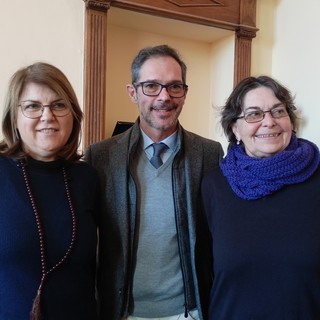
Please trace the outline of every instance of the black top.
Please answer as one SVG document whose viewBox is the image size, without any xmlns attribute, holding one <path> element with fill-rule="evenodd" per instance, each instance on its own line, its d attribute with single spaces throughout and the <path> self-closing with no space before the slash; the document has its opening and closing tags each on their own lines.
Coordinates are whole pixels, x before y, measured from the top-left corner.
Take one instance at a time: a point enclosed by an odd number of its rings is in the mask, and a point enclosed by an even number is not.
<svg viewBox="0 0 320 320">
<path fill-rule="evenodd" d="M 256 200 L 244 200 L 238 197 L 231 189 L 228 182 L 219 169 L 205 178 L 202 184 L 202 194 L 204 206 L 212 237 L 214 262 L 214 283 L 211 291 L 210 320 L 313 320 L 320 319 L 320 169 L 318 168 L 314 175 L 305 182 L 287 186 L 269 196 Z"/>
<path fill-rule="evenodd" d="M 0 157 L 0 258 L 0 320 L 27 320 L 41 279 L 41 267 L 39 237 L 36 225 L 36 220 L 26 188 L 21 169 L 14 160 Z M 49 274 L 44 285 L 41 303 L 45 320 L 66 320 L 75 319 L 92 320 L 97 319 L 95 295 L 96 240 L 96 218 L 98 214 L 99 196 L 98 177 L 93 168 L 83 162 L 66 167 L 70 182 L 71 196 L 77 220 L 77 230 L 75 246 L 71 254 L 62 265 Z M 41 219 L 45 238 L 45 245 L 48 268 L 56 264 L 65 254 L 70 244 L 72 229 L 72 221 L 63 180 L 61 162 L 46 163 L 32 160 L 26 165 L 32 190 Z"/>
</svg>

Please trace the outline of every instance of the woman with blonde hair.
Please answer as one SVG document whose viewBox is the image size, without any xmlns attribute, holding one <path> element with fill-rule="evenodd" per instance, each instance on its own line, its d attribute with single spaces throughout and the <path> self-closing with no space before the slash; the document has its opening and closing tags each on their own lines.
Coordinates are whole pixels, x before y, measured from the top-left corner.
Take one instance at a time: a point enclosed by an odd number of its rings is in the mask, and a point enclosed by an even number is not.
<svg viewBox="0 0 320 320">
<path fill-rule="evenodd" d="M 39 62 L 18 70 L 11 79 L 7 92 L 2 123 L 3 139 L 0 144 L 0 174 L 1 178 L 0 191 L 0 319 L 43 319 L 48 320 L 97 319 L 95 291 L 96 250 L 97 240 L 97 220 L 99 212 L 99 185 L 97 173 L 91 166 L 80 160 L 82 156 L 78 151 L 80 141 L 81 123 L 83 115 L 73 89 L 67 78 L 58 68 L 46 63 Z"/>
</svg>

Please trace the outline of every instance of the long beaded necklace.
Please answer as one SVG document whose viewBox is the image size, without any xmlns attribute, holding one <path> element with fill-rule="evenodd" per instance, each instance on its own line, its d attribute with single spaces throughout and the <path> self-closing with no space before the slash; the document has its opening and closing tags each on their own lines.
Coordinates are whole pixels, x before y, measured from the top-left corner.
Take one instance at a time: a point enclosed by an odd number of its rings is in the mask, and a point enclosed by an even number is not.
<svg viewBox="0 0 320 320">
<path fill-rule="evenodd" d="M 67 250 L 64 255 L 54 266 L 49 269 L 47 269 L 45 248 L 46 249 L 43 229 L 39 212 L 37 208 L 33 194 L 31 189 L 30 184 L 29 176 L 27 171 L 25 162 L 20 159 L 19 165 L 22 169 L 24 180 L 35 217 L 37 226 L 37 229 L 39 237 L 40 247 L 41 265 L 42 275 L 39 287 L 38 288 L 36 297 L 34 300 L 31 315 L 31 320 L 42 319 L 40 304 L 40 300 L 43 286 L 48 275 L 66 261 L 74 247 L 76 236 L 77 224 L 75 212 L 72 201 L 70 193 L 70 188 L 67 173 L 65 168 L 63 165 L 62 170 L 63 176 L 65 189 L 71 215 L 72 219 L 72 232 L 70 244 Z"/>
</svg>

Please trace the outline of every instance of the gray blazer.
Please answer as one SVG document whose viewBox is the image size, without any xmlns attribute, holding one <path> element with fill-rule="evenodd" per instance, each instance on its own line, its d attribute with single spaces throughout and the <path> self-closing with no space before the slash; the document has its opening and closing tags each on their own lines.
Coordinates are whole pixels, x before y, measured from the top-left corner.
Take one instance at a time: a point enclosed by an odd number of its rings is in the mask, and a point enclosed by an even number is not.
<svg viewBox="0 0 320 320">
<path fill-rule="evenodd" d="M 98 288 L 100 311 L 100 319 L 119 320 L 132 312 L 132 295 L 133 261 L 136 251 L 135 238 L 135 225 L 137 192 L 133 178 L 130 172 L 130 163 L 139 143 L 141 135 L 138 119 L 133 127 L 121 134 L 89 146 L 85 159 L 98 170 L 101 179 L 103 196 L 102 213 L 99 224 L 99 253 Z M 191 301 L 195 301 L 200 315 L 200 319 L 206 319 L 210 289 L 212 280 L 211 271 L 212 273 L 210 242 L 206 224 L 203 219 L 200 192 L 201 181 L 204 174 L 218 165 L 223 156 L 223 150 L 220 143 L 201 137 L 185 130 L 179 125 L 178 132 L 181 142 L 181 148 L 174 158 L 172 167 L 173 185 L 173 192 L 175 199 L 175 211 L 177 222 L 177 233 L 179 241 L 180 257 L 184 274 L 184 279 L 186 310 Z"/>
</svg>

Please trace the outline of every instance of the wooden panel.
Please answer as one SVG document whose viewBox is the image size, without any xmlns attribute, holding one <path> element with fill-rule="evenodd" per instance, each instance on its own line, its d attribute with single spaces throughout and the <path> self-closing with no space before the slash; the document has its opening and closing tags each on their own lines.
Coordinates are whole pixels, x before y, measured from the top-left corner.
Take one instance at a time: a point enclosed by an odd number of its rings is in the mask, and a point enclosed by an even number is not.
<svg viewBox="0 0 320 320">
<path fill-rule="evenodd" d="M 256 22 L 256 0 L 242 0 L 239 13 L 239 24 L 236 30 L 235 37 L 235 45 L 234 78 L 234 85 L 235 85 L 244 78 L 251 75 L 251 53 L 252 39 L 256 36 L 257 28 L 248 28 L 248 25 L 255 26 Z"/>
<path fill-rule="evenodd" d="M 256 28 L 256 0 L 241 0 L 239 11 L 239 25 L 240 25 L 248 30 L 250 30 L 249 26 L 253 27 L 251 32 L 255 32 L 259 29 Z"/>
<path fill-rule="evenodd" d="M 234 30 L 238 24 L 239 14 L 239 0 L 226 0 L 222 1 L 202 0 L 156 0 L 152 1 L 148 0 L 113 0 L 110 5 L 117 7 L 149 14 L 191 22 L 211 26 L 232 30 Z"/>
<path fill-rule="evenodd" d="M 106 3 L 98 1 L 86 1 L 85 30 L 85 47 L 84 78 L 84 115 L 85 113 L 84 122 L 83 143 L 84 149 L 90 144 L 99 141 L 104 138 L 104 134 L 106 97 L 106 52 L 107 16 L 107 11 L 110 6 Z"/>
<path fill-rule="evenodd" d="M 251 54 L 252 34 L 243 31 L 239 29 L 236 34 L 235 42 L 235 46 L 234 69 L 234 85 L 241 81 L 242 79 L 251 75 Z"/>
</svg>

